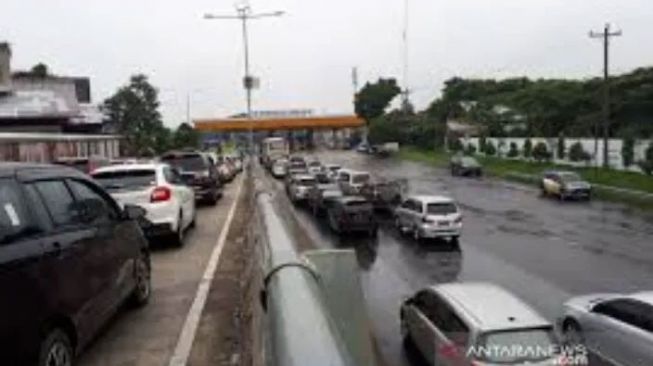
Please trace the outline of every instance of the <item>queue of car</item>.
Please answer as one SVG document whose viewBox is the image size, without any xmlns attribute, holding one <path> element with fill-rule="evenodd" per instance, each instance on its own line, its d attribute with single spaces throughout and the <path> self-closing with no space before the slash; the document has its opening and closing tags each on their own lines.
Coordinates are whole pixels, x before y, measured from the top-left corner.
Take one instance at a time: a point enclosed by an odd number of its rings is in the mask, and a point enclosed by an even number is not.
<svg viewBox="0 0 653 366">
<path fill-rule="evenodd" d="M 417 350 L 429 365 L 572 365 L 587 365 L 590 353 L 620 365 L 653 365 L 653 292 L 631 294 L 597 294 L 573 298 L 564 304 L 560 317 L 555 323 L 550 322 L 525 302 L 507 290 L 494 284 L 462 282 L 429 286 L 409 297 L 402 304 L 399 312 L 400 328 L 406 347 Z M 285 178 L 288 195 L 294 204 L 306 204 L 315 216 L 325 216 L 326 225 L 339 235 L 359 231 L 374 235 L 379 226 L 374 214 L 374 197 L 384 185 L 374 182 L 370 173 L 344 168 L 336 164 L 324 164 L 318 171 L 316 162 L 307 162 L 300 157 L 294 156 L 289 159 L 278 160 L 273 166 L 279 166 L 272 176 Z M 395 228 L 402 234 L 409 234 L 418 242 L 428 239 L 445 239 L 455 245 L 462 233 L 463 215 L 457 203 L 449 197 L 434 195 L 402 195 L 393 210 Z M 543 173 L 542 195 L 555 195 L 562 199 L 589 198 L 592 189 L 573 172 L 552 171 Z M 452 175 L 482 176 L 482 169 L 478 162 L 462 157 L 452 161 Z M 287 169 L 292 163 L 294 170 Z"/>
<path fill-rule="evenodd" d="M 171 239 L 175 245 L 183 245 L 185 232 L 196 224 L 196 203 L 216 204 L 225 183 L 217 172 L 222 164 L 229 164 L 231 179 L 243 167 L 238 156 L 225 156 L 222 163 L 210 153 L 183 150 L 169 152 L 156 159 L 125 158 L 99 164 L 92 159 L 83 160 L 63 159 L 55 165 L 0 162 L 0 312 L 7 315 L 0 318 L 0 341 L 3 350 L 2 365 L 73 365 L 75 357 L 98 333 L 125 302 L 139 307 L 147 304 L 151 295 L 151 275 L 150 246 L 162 239 Z"/>
</svg>

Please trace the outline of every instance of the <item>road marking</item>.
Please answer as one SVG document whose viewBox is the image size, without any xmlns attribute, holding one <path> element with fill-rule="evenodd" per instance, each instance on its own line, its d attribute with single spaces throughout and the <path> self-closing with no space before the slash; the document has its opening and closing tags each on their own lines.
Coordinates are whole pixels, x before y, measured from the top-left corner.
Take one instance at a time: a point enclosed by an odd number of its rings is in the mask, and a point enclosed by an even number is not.
<svg viewBox="0 0 653 366">
<path fill-rule="evenodd" d="M 217 267 L 221 253 L 224 247 L 226 240 L 234 215 L 245 177 L 241 177 L 235 196 L 224 225 L 214 248 L 199 284 L 192 304 L 187 315 L 173 354 L 169 362 L 169 366 L 185 366 L 188 361 L 198 326 Z"/>
</svg>

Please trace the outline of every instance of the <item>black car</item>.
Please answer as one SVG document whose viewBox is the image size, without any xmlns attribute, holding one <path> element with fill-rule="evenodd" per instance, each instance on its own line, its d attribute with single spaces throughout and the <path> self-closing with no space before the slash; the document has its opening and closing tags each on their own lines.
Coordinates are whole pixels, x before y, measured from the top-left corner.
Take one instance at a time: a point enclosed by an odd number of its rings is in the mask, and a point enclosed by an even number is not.
<svg viewBox="0 0 653 366">
<path fill-rule="evenodd" d="M 450 159 L 450 168 L 452 176 L 474 176 L 478 177 L 482 175 L 482 167 L 480 163 L 474 158 L 470 156 L 456 155 Z"/>
<path fill-rule="evenodd" d="M 132 300 L 135 305 L 144 305 L 150 297 L 150 260 L 148 244 L 136 220 L 144 215 L 144 209 L 134 206 L 126 206 L 122 211 L 114 200 L 90 178 L 74 169 L 60 166 L 13 163 L 0 163 L 0 315 L 0 348 L 2 352 L 2 365 L 70 365 L 76 355 L 97 333 L 126 300 Z"/>
<path fill-rule="evenodd" d="M 216 165 L 208 154 L 195 151 L 174 151 L 163 154 L 160 158 L 160 160 L 169 164 L 178 170 L 181 174 L 185 182 L 191 186 L 195 192 L 196 199 L 207 202 L 212 205 L 216 204 L 218 200 L 222 195 L 222 183 L 219 176 Z"/>
<path fill-rule="evenodd" d="M 363 197 L 357 196 L 343 196 L 332 200 L 327 210 L 327 216 L 329 225 L 332 230 L 339 234 L 350 232 L 365 232 L 371 235 L 376 235 L 378 224 L 375 219 L 373 205 Z"/>
</svg>

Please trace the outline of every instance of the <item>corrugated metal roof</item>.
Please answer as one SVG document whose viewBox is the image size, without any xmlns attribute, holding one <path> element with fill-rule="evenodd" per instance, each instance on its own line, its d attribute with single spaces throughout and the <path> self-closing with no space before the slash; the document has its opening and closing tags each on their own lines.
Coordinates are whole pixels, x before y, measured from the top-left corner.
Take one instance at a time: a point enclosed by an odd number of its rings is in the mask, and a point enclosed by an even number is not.
<svg viewBox="0 0 653 366">
<path fill-rule="evenodd" d="M 17 91 L 0 97 L 0 118 L 10 119 L 31 118 L 56 117 L 72 117 L 78 115 L 79 111 L 76 105 L 70 105 L 66 98 L 53 91 L 47 90 L 31 90 L 29 91 Z"/>
<path fill-rule="evenodd" d="M 122 136 L 118 135 L 102 135 L 80 134 L 70 134 L 48 133 L 34 133 L 10 132 L 4 133 L 0 132 L 0 141 L 67 141 L 90 140 L 122 139 Z"/>
</svg>

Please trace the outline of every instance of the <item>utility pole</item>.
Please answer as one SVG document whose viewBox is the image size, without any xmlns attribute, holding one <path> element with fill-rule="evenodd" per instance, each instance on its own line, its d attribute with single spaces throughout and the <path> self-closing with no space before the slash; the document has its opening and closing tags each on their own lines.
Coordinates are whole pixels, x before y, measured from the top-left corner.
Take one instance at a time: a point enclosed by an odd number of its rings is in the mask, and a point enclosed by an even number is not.
<svg viewBox="0 0 653 366">
<path fill-rule="evenodd" d="M 592 38 L 603 39 L 604 67 L 603 105 L 603 167 L 609 167 L 608 144 L 609 131 L 610 113 L 610 99 L 609 76 L 609 52 L 610 38 L 621 36 L 622 34 L 621 30 L 612 32 L 610 29 L 610 24 L 606 24 L 602 32 L 598 32 L 590 31 L 589 36 Z M 598 132 L 599 128 L 597 126 L 596 131 Z"/>
<path fill-rule="evenodd" d="M 408 85 L 408 40 L 407 36 L 408 32 L 408 26 L 409 22 L 408 18 L 409 14 L 409 5 L 408 0 L 404 0 L 404 22 L 402 34 L 402 44 L 403 80 L 403 84 L 404 88 L 401 92 L 402 98 L 402 103 L 401 107 L 405 112 L 408 108 L 409 104 L 410 91 Z"/>
<path fill-rule="evenodd" d="M 242 25 L 242 33 L 244 49 L 244 73 L 243 84 L 246 91 L 246 112 L 249 125 L 248 142 L 248 149 L 251 155 L 254 153 L 253 139 L 252 112 L 252 89 L 257 86 L 257 81 L 250 73 L 249 48 L 248 33 L 247 22 L 252 19 L 257 19 L 267 17 L 276 17 L 284 15 L 284 11 L 279 11 L 264 13 L 252 13 L 251 8 L 246 2 L 236 6 L 237 15 L 227 15 L 205 14 L 203 19 L 214 20 L 240 20 Z"/>
</svg>

